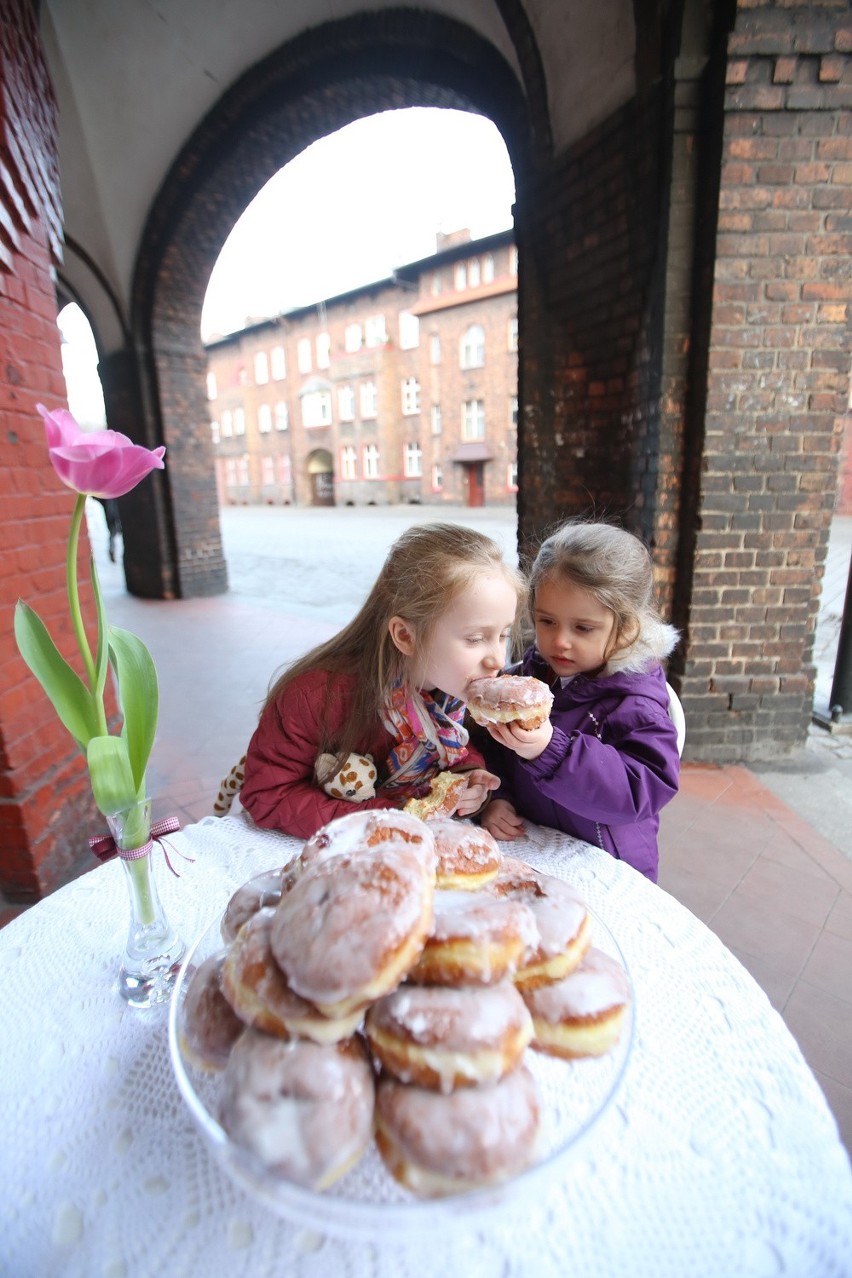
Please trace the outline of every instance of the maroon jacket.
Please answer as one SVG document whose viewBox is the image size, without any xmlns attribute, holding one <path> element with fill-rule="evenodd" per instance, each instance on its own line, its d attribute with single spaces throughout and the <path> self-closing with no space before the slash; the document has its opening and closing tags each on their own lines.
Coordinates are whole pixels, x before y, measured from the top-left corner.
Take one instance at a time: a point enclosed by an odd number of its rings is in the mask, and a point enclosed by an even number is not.
<svg viewBox="0 0 852 1278">
<path fill-rule="evenodd" d="M 307 838 L 333 819 L 350 813 L 357 807 L 364 809 L 401 807 L 407 799 L 397 794 L 385 796 L 379 791 L 375 798 L 356 804 L 330 797 L 317 785 L 313 770 L 321 751 L 331 750 L 350 709 L 355 676 L 330 675 L 319 669 L 298 677 L 286 686 L 275 704 L 265 707 L 247 750 L 244 780 L 240 795 L 241 803 L 259 827 L 280 830 L 290 835 Z M 395 741 L 380 723 L 370 739 L 359 743 L 359 752 L 373 756 L 380 782 L 386 774 L 386 762 Z M 481 755 L 470 747 L 465 759 L 454 771 L 485 767 Z M 326 690 L 329 678 L 333 681 L 332 693 L 326 706 Z M 276 709 L 285 728 L 282 732 Z"/>
</svg>

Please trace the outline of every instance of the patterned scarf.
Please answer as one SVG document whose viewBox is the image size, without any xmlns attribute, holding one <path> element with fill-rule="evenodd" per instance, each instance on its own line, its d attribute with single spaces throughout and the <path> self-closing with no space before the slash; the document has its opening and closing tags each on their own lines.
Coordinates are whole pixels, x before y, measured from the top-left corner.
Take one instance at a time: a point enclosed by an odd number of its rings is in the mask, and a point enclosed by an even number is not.
<svg viewBox="0 0 852 1278">
<path fill-rule="evenodd" d="M 469 736 L 462 723 L 465 710 L 465 702 L 440 692 L 434 697 L 428 692 L 408 692 L 398 683 L 391 695 L 391 704 L 386 709 L 384 725 L 396 742 L 389 754 L 387 763 L 388 775 L 381 788 L 387 791 L 416 793 L 439 771 L 448 769 L 466 756 Z"/>
</svg>

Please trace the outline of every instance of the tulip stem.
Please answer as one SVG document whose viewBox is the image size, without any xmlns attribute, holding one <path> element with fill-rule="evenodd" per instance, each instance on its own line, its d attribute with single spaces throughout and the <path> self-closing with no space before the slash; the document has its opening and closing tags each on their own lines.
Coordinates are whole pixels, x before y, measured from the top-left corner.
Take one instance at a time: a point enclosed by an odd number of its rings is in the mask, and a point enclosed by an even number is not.
<svg viewBox="0 0 852 1278">
<path fill-rule="evenodd" d="M 90 688 L 94 697 L 96 686 L 96 673 L 94 661 L 85 631 L 80 606 L 77 573 L 77 558 L 80 529 L 85 508 L 86 494 L 80 493 L 77 497 L 70 527 L 66 565 L 67 587 L 71 618 L 80 652 L 85 666 Z M 102 702 L 97 708 L 104 723 L 104 734 L 106 729 Z"/>
</svg>

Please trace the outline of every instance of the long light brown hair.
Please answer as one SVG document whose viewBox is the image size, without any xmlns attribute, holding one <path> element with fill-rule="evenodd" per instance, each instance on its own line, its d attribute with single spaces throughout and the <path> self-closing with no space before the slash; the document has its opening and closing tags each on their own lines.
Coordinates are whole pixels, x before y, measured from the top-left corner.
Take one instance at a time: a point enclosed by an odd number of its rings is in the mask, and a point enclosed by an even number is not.
<svg viewBox="0 0 852 1278">
<path fill-rule="evenodd" d="M 297 660 L 272 684 L 264 708 L 275 704 L 282 690 L 302 674 L 318 670 L 355 676 L 352 708 L 339 740 L 320 742 L 321 751 L 334 753 L 341 759 L 351 751 L 363 750 L 381 721 L 392 690 L 399 681 L 407 687 L 410 673 L 427 651 L 436 623 L 481 573 L 502 572 L 521 600 L 526 586 L 520 573 L 506 562 L 497 542 L 475 530 L 446 522 L 411 526 L 392 545 L 376 581 L 357 615 L 338 633 Z M 388 624 L 395 615 L 405 619 L 411 630 L 415 648 L 411 655 L 403 655 L 392 641 Z M 332 696 L 333 684 L 330 680 L 326 690 L 327 699 Z M 286 723 L 278 724 L 286 733 Z"/>
</svg>

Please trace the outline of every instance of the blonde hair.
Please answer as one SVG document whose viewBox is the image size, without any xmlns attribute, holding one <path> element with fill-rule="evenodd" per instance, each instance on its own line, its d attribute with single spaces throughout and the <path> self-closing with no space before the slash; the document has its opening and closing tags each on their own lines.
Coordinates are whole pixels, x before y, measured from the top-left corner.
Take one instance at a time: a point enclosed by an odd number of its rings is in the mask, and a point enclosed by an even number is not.
<svg viewBox="0 0 852 1278">
<path fill-rule="evenodd" d="M 340 740 L 321 742 L 321 749 L 343 756 L 361 748 L 380 722 L 394 686 L 400 681 L 407 687 L 409 673 L 428 649 L 436 623 L 480 574 L 499 571 L 514 588 L 520 602 L 526 589 L 521 573 L 505 562 L 499 544 L 478 531 L 445 522 L 411 526 L 392 544 L 377 579 L 359 612 L 341 631 L 297 660 L 276 680 L 269 692 L 264 709 L 275 703 L 282 690 L 296 677 L 315 670 L 355 676 L 353 703 Z M 389 632 L 389 621 L 395 616 L 401 616 L 411 627 L 414 650 L 409 656 L 399 652 Z M 331 680 L 326 689 L 327 699 L 332 694 Z"/>
<path fill-rule="evenodd" d="M 543 542 L 530 571 L 528 599 L 530 619 L 534 616 L 536 593 L 542 582 L 566 581 L 587 591 L 614 615 L 614 624 L 605 655 L 606 661 L 617 652 L 629 648 L 639 636 L 645 620 L 660 620 L 654 594 L 653 562 L 648 548 L 638 537 L 624 529 L 609 524 L 597 522 L 569 521 Z"/>
</svg>

